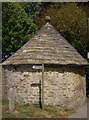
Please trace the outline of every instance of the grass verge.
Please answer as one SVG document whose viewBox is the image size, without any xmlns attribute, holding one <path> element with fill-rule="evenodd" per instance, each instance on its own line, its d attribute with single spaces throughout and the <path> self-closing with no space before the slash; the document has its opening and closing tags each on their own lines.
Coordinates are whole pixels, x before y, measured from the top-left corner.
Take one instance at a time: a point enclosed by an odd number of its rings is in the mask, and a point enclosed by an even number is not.
<svg viewBox="0 0 89 120">
<path fill-rule="evenodd" d="M 15 110 L 13 112 L 9 112 L 8 103 L 8 101 L 4 100 L 2 102 L 2 117 L 5 118 L 65 118 L 69 115 L 76 112 L 75 111 L 74 109 L 69 109 L 65 107 L 61 106 L 44 106 L 44 109 L 41 109 L 39 105 L 33 104 L 28 104 L 16 103 L 15 106 Z"/>
</svg>

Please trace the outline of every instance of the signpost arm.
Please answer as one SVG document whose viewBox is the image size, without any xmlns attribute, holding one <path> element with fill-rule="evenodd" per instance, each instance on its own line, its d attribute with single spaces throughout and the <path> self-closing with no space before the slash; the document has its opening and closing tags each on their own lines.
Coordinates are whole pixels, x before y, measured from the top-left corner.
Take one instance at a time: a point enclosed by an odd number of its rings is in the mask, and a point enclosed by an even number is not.
<svg viewBox="0 0 89 120">
<path fill-rule="evenodd" d="M 43 110 L 44 102 L 44 64 L 42 64 L 42 108 Z"/>
</svg>

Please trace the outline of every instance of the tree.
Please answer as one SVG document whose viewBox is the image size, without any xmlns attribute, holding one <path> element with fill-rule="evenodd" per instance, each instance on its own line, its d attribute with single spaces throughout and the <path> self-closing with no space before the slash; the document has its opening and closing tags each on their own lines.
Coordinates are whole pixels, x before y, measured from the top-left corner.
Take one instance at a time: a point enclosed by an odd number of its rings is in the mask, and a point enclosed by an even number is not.
<svg viewBox="0 0 89 120">
<path fill-rule="evenodd" d="M 43 7 L 42 8 L 42 3 L 40 2 L 20 2 L 21 7 L 22 6 L 26 13 L 28 13 L 28 15 L 30 18 L 30 20 L 31 18 L 33 22 L 36 16 L 37 15 L 38 15 L 40 11 Z"/>
<path fill-rule="evenodd" d="M 20 3 L 12 3 L 6 2 L 8 3 L 2 3 L 2 45 L 3 59 L 5 59 L 15 52 L 17 50 L 24 44 L 28 41 L 31 36 L 35 33 L 36 29 L 36 25 L 34 24 L 33 24 L 32 20 L 28 17 L 27 12 L 26 14 L 24 10 L 21 6 Z"/>
<path fill-rule="evenodd" d="M 80 54 L 86 58 L 87 54 L 86 56 L 88 49 L 89 51 L 89 46 L 88 46 L 89 44 L 87 36 L 87 14 L 84 10 L 84 9 L 78 6 L 77 3 L 53 3 L 55 4 L 51 4 L 47 10 L 45 7 L 44 11 L 42 11 L 35 21 L 35 22 L 39 29 L 44 23 L 45 25 L 45 16 L 48 15 L 51 17 L 51 24 L 66 38 L 77 50 Z"/>
</svg>

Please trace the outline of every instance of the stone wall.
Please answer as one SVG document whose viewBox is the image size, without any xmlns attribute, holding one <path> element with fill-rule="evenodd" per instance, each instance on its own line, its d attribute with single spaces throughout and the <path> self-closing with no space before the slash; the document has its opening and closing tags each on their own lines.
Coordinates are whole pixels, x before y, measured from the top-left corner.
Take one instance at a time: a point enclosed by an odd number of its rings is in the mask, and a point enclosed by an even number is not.
<svg viewBox="0 0 89 120">
<path fill-rule="evenodd" d="M 45 66 L 44 79 L 44 102 L 47 106 L 48 104 L 53 105 L 62 105 L 66 106 L 73 107 L 77 105 L 81 105 L 84 103 L 86 96 L 86 84 L 84 67 L 80 67 L 60 66 Z M 3 87 L 5 91 L 5 88 L 7 88 L 7 97 L 9 93 L 9 89 L 13 87 L 15 92 L 15 98 L 17 102 L 34 103 L 39 103 L 41 99 L 41 91 L 40 82 L 42 79 L 42 74 L 41 70 L 33 70 L 31 65 L 21 65 L 17 66 L 12 66 L 4 67 L 3 74 L 4 87 Z"/>
<path fill-rule="evenodd" d="M 0 120 L 2 119 L 2 66 L 0 62 Z"/>
<path fill-rule="evenodd" d="M 2 99 L 2 93 L 1 95 L 2 91 L 2 65 L 0 63 L 0 102 Z M 1 105 L 1 101 L 0 103 Z"/>
</svg>

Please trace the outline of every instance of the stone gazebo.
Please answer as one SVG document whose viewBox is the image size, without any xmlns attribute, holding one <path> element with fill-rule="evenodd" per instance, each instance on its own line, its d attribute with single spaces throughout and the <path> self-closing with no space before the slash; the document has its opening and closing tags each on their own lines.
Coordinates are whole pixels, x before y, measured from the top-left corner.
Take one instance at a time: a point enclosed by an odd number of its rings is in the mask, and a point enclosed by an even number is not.
<svg viewBox="0 0 89 120">
<path fill-rule="evenodd" d="M 15 53 L 5 61 L 3 63 L 3 95 L 5 95 L 8 99 L 9 90 L 14 87 L 15 99 L 17 102 L 34 103 L 39 103 L 43 97 L 44 104 L 49 105 L 62 105 L 71 107 L 75 107 L 77 105 L 82 105 L 84 102 L 86 98 L 86 90 L 85 69 L 85 65 L 87 65 L 87 61 L 76 51 L 76 49 L 71 46 L 64 37 L 62 37 L 60 33 L 56 30 L 54 28 L 48 21 L 37 33 L 37 34 L 33 36 L 30 40 Z M 41 69 L 42 64 L 44 69 Z M 36 67 L 39 66 L 40 70 Z M 42 94 L 44 95 L 42 97 L 41 93 Z M 44 82 L 41 81 L 44 80 Z"/>
</svg>

